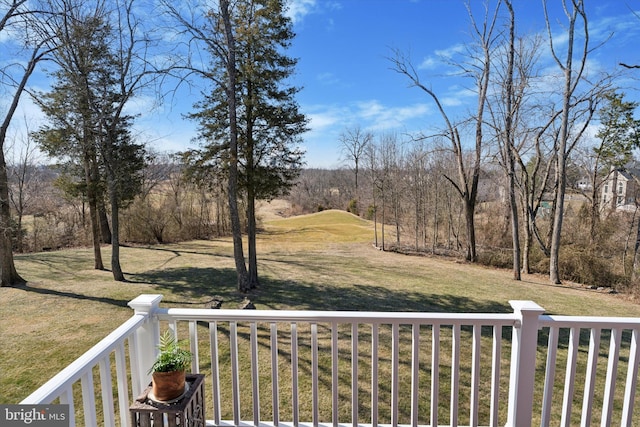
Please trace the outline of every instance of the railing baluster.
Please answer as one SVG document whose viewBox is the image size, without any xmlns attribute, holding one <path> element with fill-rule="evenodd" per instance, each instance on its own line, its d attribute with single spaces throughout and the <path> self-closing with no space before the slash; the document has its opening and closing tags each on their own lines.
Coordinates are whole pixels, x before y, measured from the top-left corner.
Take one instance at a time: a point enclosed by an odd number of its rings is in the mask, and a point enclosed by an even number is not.
<svg viewBox="0 0 640 427">
<path fill-rule="evenodd" d="M 81 385 L 83 405 L 84 417 L 86 426 L 93 426 L 97 425 L 97 419 L 95 401 L 95 391 L 93 379 L 93 372 L 90 368 L 81 376 Z"/>
<path fill-rule="evenodd" d="M 378 323 L 372 323 L 371 342 L 372 342 L 371 349 L 371 370 L 372 368 L 371 377 L 371 421 L 372 427 L 378 427 L 378 421 L 379 413 L 378 404 L 379 386 L 378 382 L 379 362 L 378 352 L 379 338 L 379 327 Z"/>
<path fill-rule="evenodd" d="M 230 354 L 232 381 L 232 399 L 233 417 L 234 425 L 239 425 L 240 421 L 240 401 L 239 382 L 238 351 L 237 322 L 232 321 L 229 322 L 230 338 Z"/>
<path fill-rule="evenodd" d="M 143 387 L 146 387 L 146 384 L 143 385 L 140 380 L 141 376 L 139 365 L 136 361 L 138 360 L 139 348 L 138 340 L 136 332 L 129 337 L 129 355 L 131 374 L 132 387 L 132 391 L 134 398 L 138 397 L 142 393 Z"/>
<path fill-rule="evenodd" d="M 278 356 L 278 341 L 277 324 L 273 321 L 270 325 L 271 355 L 271 362 L 272 394 L 272 406 L 273 426 L 278 427 L 279 423 L 279 379 Z"/>
<path fill-rule="evenodd" d="M 392 365 L 391 386 L 391 424 L 393 427 L 397 427 L 399 414 L 399 401 L 398 403 L 399 395 L 399 324 L 395 322 L 392 326 L 392 356 L 391 361 Z"/>
<path fill-rule="evenodd" d="M 582 408 L 581 426 L 587 426 L 591 425 L 592 410 L 597 370 L 597 361 L 600 348 L 600 340 L 601 330 L 596 328 L 590 328 L 590 334 L 589 347 L 584 392 Z"/>
<path fill-rule="evenodd" d="M 569 426 L 571 422 L 571 415 L 574 392 L 575 384 L 575 377 L 580 330 L 579 328 L 570 328 L 570 333 L 567 358 L 564 389 L 561 421 L 561 425 L 565 426 Z"/>
<path fill-rule="evenodd" d="M 417 427 L 419 422 L 418 416 L 419 412 L 419 391 L 420 357 L 420 324 L 414 323 L 412 326 L 412 360 L 411 365 L 412 369 L 411 380 L 411 423 L 412 427 Z"/>
<path fill-rule="evenodd" d="M 492 360 L 492 367 L 491 394 L 490 417 L 490 427 L 498 427 L 498 420 L 500 392 L 501 353 L 502 331 L 502 327 L 498 325 L 493 325 Z"/>
<path fill-rule="evenodd" d="M 311 323 L 311 328 L 312 371 L 312 422 L 314 427 L 317 427 L 319 423 L 319 398 L 318 385 L 319 387 L 318 378 L 318 327 L 316 323 Z"/>
<path fill-rule="evenodd" d="M 459 380 L 460 356 L 460 325 L 455 323 L 452 327 L 452 338 L 451 383 L 450 410 L 450 424 L 454 426 L 458 425 Z"/>
<path fill-rule="evenodd" d="M 628 427 L 632 426 L 633 422 L 632 416 L 638 377 L 638 366 L 640 362 L 640 347 L 639 338 L 640 331 L 633 328 L 630 345 L 628 366 L 623 403 L 621 426 Z"/>
<path fill-rule="evenodd" d="M 251 358 L 251 372 L 252 386 L 253 408 L 253 418 L 254 426 L 259 426 L 260 422 L 259 376 L 258 363 L 258 345 L 257 326 L 256 322 L 251 322 L 250 327 L 250 336 Z"/>
<path fill-rule="evenodd" d="M 546 364 L 544 389 L 543 396 L 543 403 L 541 417 L 541 426 L 545 427 L 549 427 L 551 419 L 555 373 L 557 354 L 559 329 L 552 325 L 549 329 Z"/>
<path fill-rule="evenodd" d="M 190 351 L 192 355 L 192 373 L 200 374 L 200 370 L 198 346 L 197 321 L 189 321 L 189 333 Z"/>
<path fill-rule="evenodd" d="M 477 324 L 473 324 L 472 349 L 471 385 L 470 410 L 470 426 L 477 426 L 479 423 L 479 417 L 478 413 L 479 409 L 479 394 L 480 372 L 481 340 L 481 326 Z"/>
<path fill-rule="evenodd" d="M 118 392 L 118 400 L 120 416 L 120 422 L 121 426 L 130 426 L 130 419 L 128 409 L 129 402 L 130 400 L 127 375 L 127 368 L 125 351 L 124 340 L 118 346 L 115 351 L 116 377 Z"/>
<path fill-rule="evenodd" d="M 101 384 L 101 396 L 103 405 L 104 425 L 106 427 L 115 427 L 115 422 L 114 417 L 115 409 L 113 395 L 113 389 L 111 375 L 111 367 L 108 356 L 100 360 L 99 365 L 99 369 Z"/>
<path fill-rule="evenodd" d="M 601 424 L 607 426 L 611 425 L 612 414 L 618 363 L 620 345 L 621 331 L 617 328 L 611 328 L 611 338 L 609 352 L 608 356 L 607 371 L 605 383 Z"/>
<path fill-rule="evenodd" d="M 351 325 L 351 386 L 352 418 L 352 427 L 358 427 L 358 411 L 359 407 L 358 398 L 358 324 L 356 320 Z"/>
<path fill-rule="evenodd" d="M 69 405 L 69 415 L 70 413 L 69 427 L 75 427 L 76 424 L 75 419 L 75 406 L 73 398 L 73 390 L 70 384 L 61 394 L 59 398 L 60 404 L 64 404 Z"/>
<path fill-rule="evenodd" d="M 601 418 L 601 425 L 609 425 L 621 415 L 621 425 L 627 427 L 637 420 L 632 418 L 636 396 L 640 355 L 640 322 L 634 318 L 602 318 L 541 315 L 542 309 L 528 302 L 513 303 L 516 315 L 470 315 L 466 314 L 317 312 L 208 310 L 194 309 L 160 309 L 152 304 L 146 312 L 141 301 L 132 318 L 21 403 L 25 404 L 58 402 L 70 404 L 70 425 L 76 425 L 73 392 L 82 391 L 82 406 L 77 413 L 84 413 L 86 426 L 97 424 L 96 409 L 104 411 L 104 424 L 109 427 L 116 425 L 130 426 L 130 419 L 126 408 L 148 383 L 142 370 L 147 371 L 159 322 L 183 333 L 187 322 L 191 349 L 198 353 L 198 322 L 209 322 L 214 418 L 213 425 L 251 425 L 241 417 L 245 393 L 253 393 L 253 424 L 260 427 L 272 423 L 261 421 L 260 376 L 269 356 L 272 372 L 273 426 L 286 427 L 279 415 L 279 371 L 281 363 L 290 365 L 292 380 L 292 399 L 285 399 L 292 408 L 293 420 L 287 427 L 324 427 L 320 415 L 323 410 L 324 385 L 331 381 L 332 424 L 336 427 L 347 425 L 350 421 L 339 419 L 340 410 L 348 418 L 347 400 L 340 400 L 340 382 L 347 374 L 348 359 L 351 355 L 351 425 L 359 426 L 360 403 L 359 327 L 371 327 L 371 373 L 371 427 L 379 427 L 379 401 L 389 398 L 381 394 L 380 356 L 391 357 L 391 371 L 384 384 L 391 383 L 391 427 L 410 417 L 410 427 L 420 427 L 421 362 L 426 363 L 425 356 L 420 356 L 422 334 L 431 329 L 431 394 L 429 420 L 422 420 L 424 424 L 438 425 L 442 328 L 447 342 L 451 327 L 451 354 L 451 384 L 446 384 L 441 394 L 451 396 L 451 402 L 443 402 L 443 418 L 449 418 L 447 424 L 456 425 L 466 414 L 460 417 L 458 409 L 470 403 L 469 425 L 477 425 L 485 413 L 485 405 L 480 402 L 482 371 L 486 368 L 480 354 L 484 347 L 483 327 L 492 326 L 491 396 L 489 425 L 498 426 L 497 413 L 504 414 L 504 403 L 500 401 L 501 366 L 502 332 L 509 326 L 513 334 L 507 419 L 506 426 L 528 426 L 532 417 L 531 408 L 535 386 L 535 355 L 539 329 L 549 331 L 541 425 L 548 426 L 552 415 L 564 424 L 579 424 L 570 418 L 574 397 L 578 392 L 575 378 L 580 350 L 580 331 L 590 329 L 590 337 L 580 423 L 588 425 L 598 408 L 593 402 L 594 384 L 600 384 L 605 376 L 597 367 L 602 345 L 602 330 L 611 330 Z M 562 410 L 553 401 L 555 366 L 558 358 L 558 335 L 570 330 L 565 380 L 556 390 L 564 386 Z M 226 343 L 227 323 L 229 327 L 231 378 L 226 379 L 231 392 L 221 393 L 220 357 L 226 358 L 226 350 L 220 348 L 218 322 L 224 322 Z M 278 322 L 290 323 L 291 358 L 287 361 L 278 353 Z M 309 355 L 311 376 L 309 395 L 301 395 L 300 358 L 307 362 Z M 322 345 L 331 334 L 331 375 L 322 368 L 320 358 Z M 463 375 L 458 372 L 468 366 L 466 330 L 472 326 L 470 381 L 462 384 Z M 302 322 L 310 325 L 311 351 L 306 352 L 306 332 L 303 352 L 296 327 Z M 269 340 L 260 335 L 260 322 L 271 327 L 270 356 L 261 353 L 259 348 Z M 626 370 L 624 398 L 616 383 L 620 362 Z M 244 333 L 249 330 L 250 357 L 244 357 Z M 409 333 L 404 325 L 411 325 L 411 351 L 403 344 Z M 221 406 L 233 413 L 233 421 L 223 420 Z M 251 373 L 252 388 L 242 387 L 245 375 Z M 380 325 L 384 325 L 385 337 L 391 332 L 391 339 L 380 340 Z M 301 399 L 310 399 L 304 402 L 306 418 L 301 420 Z M 221 400 L 223 394 L 232 396 L 230 402 Z M 193 370 L 198 371 L 199 362 L 196 355 Z M 407 378 L 411 371 L 411 384 L 399 381 Z M 451 418 L 444 413 L 451 404 Z M 112 370 L 117 378 L 117 385 L 112 382 Z M 102 399 L 102 406 L 96 408 L 97 399 Z M 323 324 L 330 325 L 330 332 L 324 330 Z M 470 400 L 463 395 L 470 389 Z M 95 379 L 99 369 L 100 381 Z M 120 414 L 115 414 L 116 404 Z"/>
<path fill-rule="evenodd" d="M 338 358 L 339 354 L 338 339 L 338 330 L 339 324 L 336 322 L 332 322 L 331 331 L 332 374 L 332 423 L 333 427 L 338 427 L 339 421 L 339 371 Z"/>
<path fill-rule="evenodd" d="M 211 361 L 212 389 L 212 393 L 214 416 L 214 421 L 216 425 L 220 425 L 221 420 L 220 391 L 220 374 L 219 370 L 218 339 L 218 335 L 217 322 L 209 322 L 210 347 Z"/>
<path fill-rule="evenodd" d="M 431 396 L 430 419 L 431 426 L 438 426 L 438 407 L 439 401 L 438 397 L 439 393 L 439 370 L 440 336 L 440 325 L 435 323 L 432 327 L 432 350 L 431 373 Z"/>
<path fill-rule="evenodd" d="M 168 323 L 168 328 L 171 333 L 176 341 L 178 341 L 179 340 L 177 324 L 176 320 L 173 320 Z"/>
<path fill-rule="evenodd" d="M 291 324 L 291 356 L 292 388 L 292 408 L 293 426 L 298 427 L 299 423 L 299 407 L 298 384 L 298 347 L 297 324 L 293 321 Z"/>
</svg>

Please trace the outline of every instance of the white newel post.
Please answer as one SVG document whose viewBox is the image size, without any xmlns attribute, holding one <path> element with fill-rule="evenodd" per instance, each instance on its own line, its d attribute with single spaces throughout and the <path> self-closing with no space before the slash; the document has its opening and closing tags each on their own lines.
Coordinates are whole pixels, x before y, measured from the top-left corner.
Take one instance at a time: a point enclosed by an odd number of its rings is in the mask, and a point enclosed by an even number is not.
<svg viewBox="0 0 640 427">
<path fill-rule="evenodd" d="M 524 427 L 531 426 L 536 363 L 538 331 L 538 317 L 544 313 L 544 309 L 532 301 L 508 301 L 521 322 L 513 328 L 511 357 L 508 410 L 506 427 Z"/>
<path fill-rule="evenodd" d="M 134 310 L 134 314 L 146 315 L 146 320 L 143 325 L 136 330 L 135 335 L 135 347 L 132 352 L 132 357 L 136 358 L 131 362 L 133 390 L 136 396 L 150 383 L 151 377 L 148 372 L 154 362 L 158 352 L 159 339 L 160 335 L 159 321 L 155 314 L 159 307 L 159 304 L 163 296 L 152 294 L 142 294 L 127 304 Z"/>
</svg>

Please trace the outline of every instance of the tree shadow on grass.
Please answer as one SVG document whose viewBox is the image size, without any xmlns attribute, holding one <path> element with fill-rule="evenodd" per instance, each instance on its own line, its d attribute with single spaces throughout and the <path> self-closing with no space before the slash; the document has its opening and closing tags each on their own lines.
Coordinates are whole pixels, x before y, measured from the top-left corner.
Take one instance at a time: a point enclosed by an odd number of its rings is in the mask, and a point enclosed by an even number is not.
<svg viewBox="0 0 640 427">
<path fill-rule="evenodd" d="M 164 302 L 179 304 L 198 304 L 216 298 L 224 300 L 223 308 L 237 308 L 246 296 L 260 308 L 275 309 L 357 311 L 427 312 L 510 313 L 514 310 L 507 304 L 489 300 L 475 299 L 447 294 L 433 294 L 368 284 L 354 284 L 350 286 L 335 286 L 298 281 L 261 278 L 261 286 L 247 294 L 239 293 L 236 288 L 237 275 L 234 269 L 196 268 L 185 267 L 181 268 L 166 269 L 131 275 L 131 281 L 155 285 L 160 293 L 165 292 L 169 294 Z"/>
<path fill-rule="evenodd" d="M 179 268 L 171 268 L 134 274 L 128 274 L 130 282 L 150 284 L 156 287 L 159 293 L 165 292 L 169 294 L 168 298 L 162 300 L 166 303 L 183 304 L 196 304 L 208 301 L 215 297 L 227 301 L 243 300 L 243 295 L 237 291 L 236 286 L 237 276 L 235 270 L 230 269 L 181 267 Z"/>
<path fill-rule="evenodd" d="M 71 298 L 79 300 L 83 300 L 103 303 L 113 305 L 119 307 L 127 307 L 128 300 L 123 300 L 105 297 L 100 297 L 75 293 L 44 288 L 29 286 L 28 284 L 21 286 L 15 286 L 16 289 L 20 289 L 29 292 L 38 293 L 38 294 Z"/>
</svg>

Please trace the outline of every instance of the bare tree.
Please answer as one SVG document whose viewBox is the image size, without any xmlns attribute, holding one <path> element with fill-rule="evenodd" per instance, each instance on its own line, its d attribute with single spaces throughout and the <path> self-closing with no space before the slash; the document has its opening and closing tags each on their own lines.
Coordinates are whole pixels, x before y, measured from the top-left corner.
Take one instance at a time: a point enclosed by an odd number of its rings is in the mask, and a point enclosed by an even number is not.
<svg viewBox="0 0 640 427">
<path fill-rule="evenodd" d="M 426 151 L 423 143 L 417 143 L 411 148 L 407 154 L 407 171 L 409 175 L 408 184 L 408 193 L 411 194 L 413 215 L 414 244 L 416 252 L 426 244 L 426 236 L 427 232 L 426 225 L 426 204 L 427 194 L 436 189 L 428 189 L 428 181 L 427 168 L 429 153 Z"/>
<path fill-rule="evenodd" d="M 355 183 L 355 197 L 357 209 L 360 209 L 359 190 L 358 181 L 360 166 L 366 149 L 373 139 L 373 133 L 363 131 L 359 126 L 356 126 L 351 128 L 347 128 L 340 136 L 340 141 L 342 150 L 342 154 L 345 160 L 353 164 L 353 168 Z"/>
<path fill-rule="evenodd" d="M 515 29 L 515 15 L 511 0 L 503 0 L 509 12 L 507 48 L 507 58 L 506 70 L 503 88 L 504 102 L 504 131 L 498 134 L 498 140 L 502 142 L 503 161 L 506 167 L 506 171 L 508 182 L 508 197 L 510 210 L 512 242 L 512 270 L 514 280 L 521 280 L 520 265 L 520 240 L 519 231 L 518 210 L 515 193 L 516 181 L 515 161 L 514 122 L 518 105 L 518 100 L 514 80 L 516 46 Z"/>
<path fill-rule="evenodd" d="M 0 4 L 0 35 L 6 35 L 14 29 L 20 30 L 12 33 L 14 35 L 19 34 L 22 39 L 18 42 L 24 46 L 24 50 L 18 53 L 18 57 L 25 60 L 18 60 L 0 69 L 1 83 L 10 100 L 9 105 L 0 124 L 0 286 L 9 286 L 24 283 L 24 279 L 18 274 L 14 264 L 12 244 L 12 236 L 14 232 L 11 222 L 7 167 L 4 152 L 5 143 L 9 128 L 19 104 L 20 99 L 26 90 L 27 84 L 38 64 L 45 59 L 55 46 L 52 42 L 52 36 L 43 24 L 41 18 L 52 13 L 46 4 L 37 1 L 31 2 L 24 0 L 3 0 Z"/>
<path fill-rule="evenodd" d="M 529 99 L 533 96 L 532 80 L 536 77 L 535 65 L 539 55 L 540 37 L 516 37 L 516 22 L 514 9 L 511 0 L 504 0 L 508 12 L 506 38 L 500 48 L 494 74 L 495 89 L 488 103 L 488 108 L 491 118 L 490 124 L 498 142 L 500 163 L 505 173 L 507 185 L 507 195 L 511 225 L 513 261 L 513 276 L 515 280 L 520 280 L 521 271 L 529 272 L 528 260 L 531 237 L 528 216 L 527 190 L 530 186 L 527 166 L 523 158 L 528 159 L 527 154 L 531 152 L 535 131 L 532 119 L 534 110 Z M 523 207 L 522 214 L 526 227 L 521 227 L 520 212 L 517 194 L 518 190 Z M 524 232 L 524 256 L 521 256 L 521 245 L 520 232 L 521 228 Z M 535 186 L 537 176 L 533 182 Z"/>
<path fill-rule="evenodd" d="M 379 248 L 378 241 L 378 214 L 379 210 L 378 203 L 378 196 L 384 189 L 384 177 L 381 173 L 380 160 L 380 151 L 378 145 L 374 143 L 367 145 L 365 152 L 365 157 L 364 157 L 369 177 L 371 188 L 371 192 L 374 226 L 374 246 Z"/>
<path fill-rule="evenodd" d="M 553 224 L 551 228 L 550 253 L 550 281 L 555 284 L 561 284 L 559 269 L 559 256 L 564 214 L 564 203 L 567 181 L 567 160 L 571 152 L 586 130 L 595 112 L 598 93 L 606 89 L 606 79 L 595 83 L 585 81 L 588 55 L 593 51 L 590 42 L 588 19 L 583 0 L 563 0 L 562 4 L 566 18 L 566 50 L 562 58 L 553 34 L 546 1 L 543 2 L 546 24 L 552 56 L 562 74 L 562 87 L 560 101 L 561 106 L 558 111 L 559 129 L 555 142 L 555 191 Z M 586 86 L 586 90 L 580 90 L 582 86 Z"/>
<path fill-rule="evenodd" d="M 41 182 L 39 169 L 37 163 L 37 148 L 30 137 L 27 124 L 26 128 L 27 132 L 22 136 L 19 147 L 13 146 L 14 157 L 13 164 L 9 166 L 11 172 L 9 178 L 10 183 L 9 194 L 12 205 L 16 213 L 16 230 L 15 235 L 17 252 L 24 252 L 23 237 L 23 219 L 25 214 L 32 206 L 40 191 Z"/>
<path fill-rule="evenodd" d="M 427 84 L 423 83 L 417 71 L 407 56 L 398 50 L 394 50 L 394 56 L 389 59 L 393 65 L 393 69 L 408 78 L 411 86 L 417 87 L 426 93 L 436 105 L 445 123 L 444 135 L 449 141 L 454 154 L 457 167 L 457 177 L 446 175 L 447 180 L 452 184 L 463 203 L 466 226 L 466 260 L 473 262 L 477 261 L 476 241 L 474 220 L 483 148 L 483 139 L 484 115 L 487 97 L 487 92 L 490 84 L 491 66 L 493 47 L 495 40 L 494 29 L 497 21 L 500 1 L 491 14 L 486 7 L 483 23 L 479 24 L 475 19 L 468 4 L 467 7 L 476 44 L 468 48 L 468 62 L 457 64 L 462 71 L 464 75 L 473 79 L 477 93 L 477 106 L 475 116 L 471 118 L 475 129 L 475 146 L 470 166 L 466 161 L 459 126 L 450 119 L 438 96 Z"/>
</svg>

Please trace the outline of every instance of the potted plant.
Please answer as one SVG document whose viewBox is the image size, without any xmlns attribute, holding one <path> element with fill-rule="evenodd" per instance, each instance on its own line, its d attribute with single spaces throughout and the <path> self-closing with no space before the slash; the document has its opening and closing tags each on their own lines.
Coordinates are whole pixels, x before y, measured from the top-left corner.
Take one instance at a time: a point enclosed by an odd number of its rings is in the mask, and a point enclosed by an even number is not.
<svg viewBox="0 0 640 427">
<path fill-rule="evenodd" d="M 181 348 L 173 335 L 167 330 L 160 338 L 160 342 L 158 347 L 159 355 L 149 371 L 152 375 L 152 395 L 153 400 L 165 402 L 176 399 L 182 395 L 185 391 L 186 370 L 191 361 L 191 352 Z"/>
</svg>

